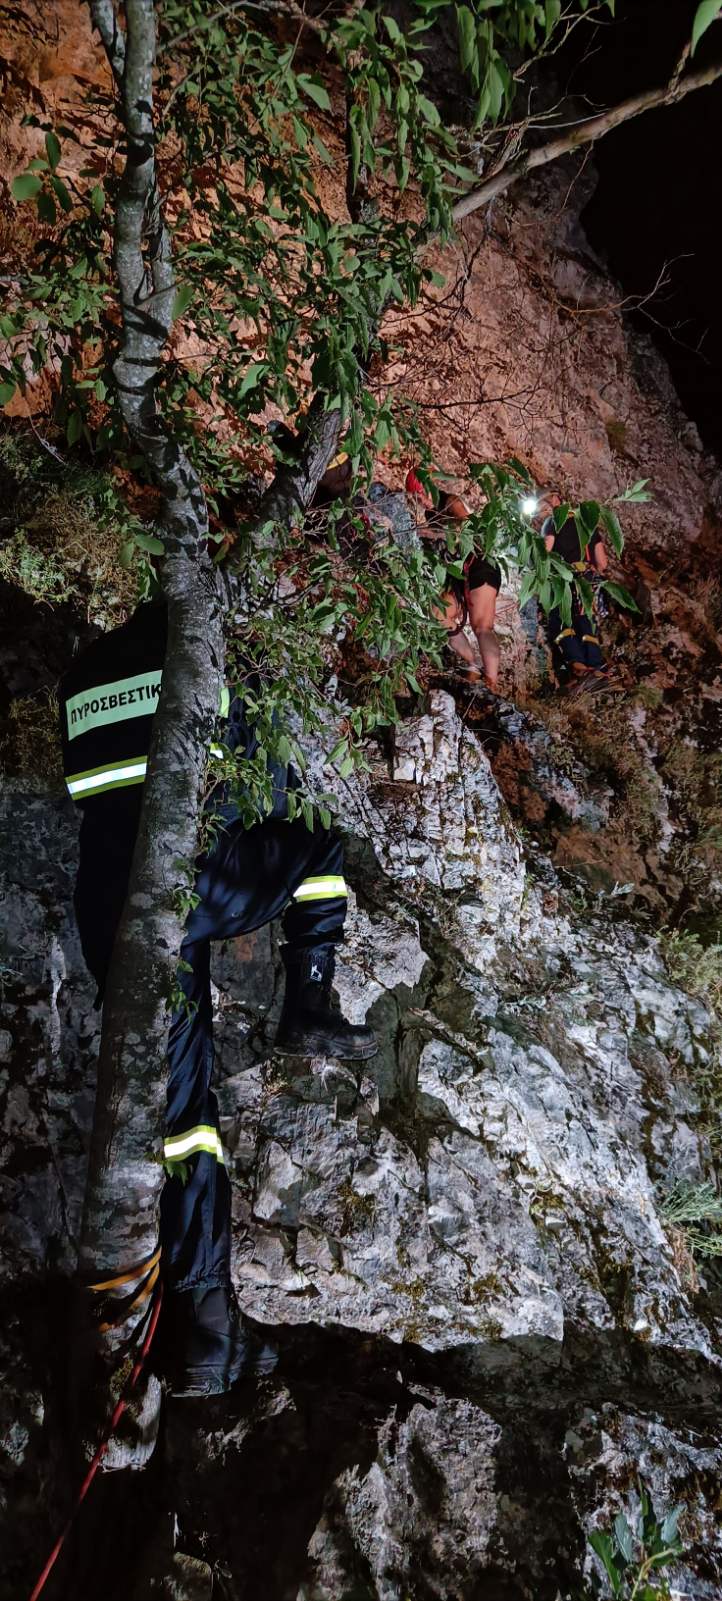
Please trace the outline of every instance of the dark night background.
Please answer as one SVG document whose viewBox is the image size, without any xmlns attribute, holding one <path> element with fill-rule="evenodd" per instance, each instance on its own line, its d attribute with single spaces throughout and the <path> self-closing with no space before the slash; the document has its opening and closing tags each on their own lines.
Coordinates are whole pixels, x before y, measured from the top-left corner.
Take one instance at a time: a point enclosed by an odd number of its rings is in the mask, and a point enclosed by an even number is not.
<svg viewBox="0 0 722 1601">
<path fill-rule="evenodd" d="M 681 104 L 646 113 L 601 140 L 593 151 L 600 184 L 582 219 L 592 245 L 630 296 L 649 293 L 666 261 L 670 282 L 636 319 L 652 335 L 668 361 L 685 411 L 695 420 L 705 444 L 722 456 L 722 298 L 720 294 L 720 176 L 722 147 L 722 80 L 689 96 Z M 593 43 L 587 32 L 582 53 L 579 28 L 567 48 L 563 66 L 570 91 L 589 100 L 591 112 L 668 81 L 690 32 L 697 0 L 617 0 L 616 18 L 594 29 Z M 722 20 L 712 25 L 698 47 L 691 68 L 704 67 L 722 55 Z"/>
</svg>

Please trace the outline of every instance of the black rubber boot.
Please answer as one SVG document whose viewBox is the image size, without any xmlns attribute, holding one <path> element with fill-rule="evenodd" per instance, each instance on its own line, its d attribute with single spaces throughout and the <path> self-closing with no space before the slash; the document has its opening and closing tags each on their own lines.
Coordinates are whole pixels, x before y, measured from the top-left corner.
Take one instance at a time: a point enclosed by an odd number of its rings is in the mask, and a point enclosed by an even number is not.
<svg viewBox="0 0 722 1601">
<path fill-rule="evenodd" d="M 177 1397 L 197 1397 L 223 1394 L 241 1379 L 264 1376 L 272 1371 L 278 1359 L 276 1348 L 262 1340 L 240 1313 L 233 1290 L 225 1287 L 201 1288 L 170 1294 L 167 1304 L 163 1365 L 171 1393 Z"/>
<path fill-rule="evenodd" d="M 342 1060 L 365 1060 L 374 1056 L 378 1048 L 374 1033 L 369 1027 L 348 1022 L 332 1001 L 331 994 L 335 964 L 335 946 L 324 946 L 300 950 L 287 946 L 282 951 L 286 974 L 286 991 L 275 1043 L 275 1051 L 281 1055 L 298 1056 L 322 1055 Z"/>
</svg>

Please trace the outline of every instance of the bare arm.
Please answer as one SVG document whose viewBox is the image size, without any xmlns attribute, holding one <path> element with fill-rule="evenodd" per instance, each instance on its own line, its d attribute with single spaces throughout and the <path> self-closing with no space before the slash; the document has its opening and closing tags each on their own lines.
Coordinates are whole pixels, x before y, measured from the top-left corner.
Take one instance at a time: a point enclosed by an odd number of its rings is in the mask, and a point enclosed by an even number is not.
<svg viewBox="0 0 722 1601">
<path fill-rule="evenodd" d="M 601 538 L 595 545 L 591 553 L 592 562 L 598 572 L 603 573 L 607 571 L 609 563 L 608 556 L 604 545 Z"/>
</svg>

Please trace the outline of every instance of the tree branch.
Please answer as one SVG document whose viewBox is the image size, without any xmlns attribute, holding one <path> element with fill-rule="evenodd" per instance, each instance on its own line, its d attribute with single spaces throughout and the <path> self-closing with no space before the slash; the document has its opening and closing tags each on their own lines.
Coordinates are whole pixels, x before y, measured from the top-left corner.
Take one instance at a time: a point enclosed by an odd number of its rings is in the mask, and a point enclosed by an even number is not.
<svg viewBox="0 0 722 1601">
<path fill-rule="evenodd" d="M 476 189 L 462 198 L 453 209 L 453 220 L 457 222 L 489 203 L 527 173 L 595 141 L 625 122 L 651 109 L 676 103 L 690 93 L 710 85 L 722 76 L 722 61 L 683 78 L 674 77 L 668 84 L 633 97 L 589 120 L 566 135 L 543 145 L 503 167 Z"/>
<path fill-rule="evenodd" d="M 90 0 L 90 11 L 93 24 L 99 33 L 117 85 L 122 89 L 125 54 L 125 38 L 116 14 L 113 0 Z"/>
</svg>

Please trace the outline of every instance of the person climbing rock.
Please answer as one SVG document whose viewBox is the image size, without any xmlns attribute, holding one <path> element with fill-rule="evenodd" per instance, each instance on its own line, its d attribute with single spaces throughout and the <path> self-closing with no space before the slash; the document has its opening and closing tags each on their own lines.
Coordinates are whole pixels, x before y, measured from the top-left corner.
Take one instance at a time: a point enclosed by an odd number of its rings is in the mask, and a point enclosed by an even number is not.
<svg viewBox="0 0 722 1601">
<path fill-rule="evenodd" d="M 480 552 L 472 551 L 465 561 L 463 579 L 452 578 L 444 598 L 444 608 L 438 614 L 448 630 L 448 643 L 460 660 L 465 677 L 471 682 L 479 682 L 484 678 L 490 689 L 496 690 L 500 656 L 499 644 L 494 629 L 497 598 L 501 584 L 501 572 Z M 449 522 L 464 522 L 470 514 L 461 497 L 440 490 L 437 507 L 413 469 L 407 474 L 406 489 L 416 509 L 420 535 L 429 539 L 441 539 Z M 464 631 L 468 619 L 478 644 L 479 658 L 475 653 Z M 421 520 L 421 512 L 425 513 L 425 522 Z"/>
<path fill-rule="evenodd" d="M 553 608 L 547 616 L 547 631 L 557 678 L 563 683 L 572 679 L 605 678 L 608 672 L 597 631 L 597 621 L 601 611 L 598 590 L 599 580 L 608 567 L 608 558 L 600 530 L 596 528 L 584 547 L 573 514 L 569 515 L 560 529 L 555 526 L 553 509 L 561 504 L 561 497 L 555 494 L 546 498 L 552 510 L 543 523 L 541 533 L 546 549 L 563 558 L 574 571 L 587 579 L 594 587 L 594 604 L 591 618 L 586 613 L 575 585 L 572 589 L 572 614 L 570 623 L 565 625 L 559 608 Z"/>
<path fill-rule="evenodd" d="M 168 1176 L 160 1202 L 167 1376 L 176 1395 L 222 1394 L 241 1376 L 267 1372 L 276 1359 L 238 1312 L 230 1282 L 230 1185 L 224 1162 L 216 1099 L 211 1087 L 213 1052 L 210 964 L 211 942 L 249 932 L 282 916 L 286 988 L 274 1049 L 283 1055 L 321 1055 L 360 1061 L 376 1053 L 372 1030 L 349 1023 L 331 1002 L 335 951 L 343 936 L 346 901 L 342 846 L 338 836 L 318 823 L 310 831 L 302 819 L 288 819 L 288 793 L 299 784 L 291 768 L 272 767 L 273 810 L 266 819 L 246 828 L 227 786 L 213 805 L 215 840 L 196 862 L 195 905 L 187 917 L 176 978 L 182 999 L 171 1017 L 168 1046 L 168 1087 L 164 1158 Z M 79 866 L 74 903 L 84 957 L 97 985 L 100 1006 L 127 891 L 141 808 L 142 792 L 167 643 L 167 614 L 164 601 L 141 604 L 126 624 L 103 635 L 80 655 L 61 683 L 60 704 L 64 770 L 69 794 L 82 811 Z M 225 691 L 219 719 L 219 737 L 229 752 L 251 759 L 258 744 L 240 695 Z"/>
</svg>

